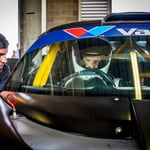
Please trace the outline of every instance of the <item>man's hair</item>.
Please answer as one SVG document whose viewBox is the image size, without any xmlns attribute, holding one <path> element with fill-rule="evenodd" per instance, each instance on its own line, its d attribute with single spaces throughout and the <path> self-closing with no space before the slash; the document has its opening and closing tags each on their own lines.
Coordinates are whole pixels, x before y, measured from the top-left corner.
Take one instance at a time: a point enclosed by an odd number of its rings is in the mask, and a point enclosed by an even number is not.
<svg viewBox="0 0 150 150">
<path fill-rule="evenodd" d="M 4 48 L 8 48 L 9 42 L 8 41 L 4 35 L 0 33 L 0 49 Z"/>
</svg>

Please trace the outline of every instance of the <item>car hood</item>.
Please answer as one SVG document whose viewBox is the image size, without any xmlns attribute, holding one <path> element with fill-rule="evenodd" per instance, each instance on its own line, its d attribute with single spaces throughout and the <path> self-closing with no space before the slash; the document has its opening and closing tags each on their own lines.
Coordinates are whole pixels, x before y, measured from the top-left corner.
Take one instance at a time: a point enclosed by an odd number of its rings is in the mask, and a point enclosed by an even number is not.
<svg viewBox="0 0 150 150">
<path fill-rule="evenodd" d="M 16 92 L 11 92 L 16 98 L 16 109 L 17 113 L 21 114 L 34 121 L 38 123 L 55 129 L 69 132 L 73 133 L 82 134 L 87 136 L 117 138 L 131 138 L 133 133 L 133 126 L 131 121 L 130 108 L 130 104 L 129 100 L 124 98 L 110 97 L 97 97 L 63 96 L 55 96 L 28 94 Z M 8 93 L 4 91 L 2 95 L 4 99 Z"/>
</svg>

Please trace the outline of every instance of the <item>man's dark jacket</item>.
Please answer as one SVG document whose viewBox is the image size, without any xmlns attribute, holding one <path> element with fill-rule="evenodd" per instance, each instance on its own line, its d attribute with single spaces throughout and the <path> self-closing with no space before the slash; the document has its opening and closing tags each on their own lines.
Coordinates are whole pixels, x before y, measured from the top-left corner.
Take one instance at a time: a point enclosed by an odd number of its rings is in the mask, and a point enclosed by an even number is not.
<svg viewBox="0 0 150 150">
<path fill-rule="evenodd" d="M 5 84 L 6 81 L 10 73 L 10 68 L 6 63 L 3 68 L 3 70 L 0 74 L 0 90 L 4 88 Z"/>
</svg>

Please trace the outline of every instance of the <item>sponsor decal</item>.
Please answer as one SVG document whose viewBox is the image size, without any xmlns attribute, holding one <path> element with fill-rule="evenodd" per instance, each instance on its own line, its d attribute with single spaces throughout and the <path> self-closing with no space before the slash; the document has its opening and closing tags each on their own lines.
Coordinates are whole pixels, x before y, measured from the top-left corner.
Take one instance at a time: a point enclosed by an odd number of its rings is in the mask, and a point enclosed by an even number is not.
<svg viewBox="0 0 150 150">
<path fill-rule="evenodd" d="M 150 35 L 150 26 L 144 25 L 137 25 L 137 27 L 132 25 L 133 26 L 98 26 L 91 28 L 88 30 L 82 27 L 83 28 L 79 28 L 67 29 L 63 31 L 65 32 L 76 38 L 91 36 L 124 36 L 141 35 Z"/>
<path fill-rule="evenodd" d="M 104 26 L 89 26 L 72 28 L 61 30 L 55 30 L 51 32 L 49 32 L 45 34 L 35 41 L 27 51 L 28 52 L 29 52 L 43 46 L 54 43 L 63 41 L 76 39 L 79 38 L 98 37 L 110 37 L 116 36 L 114 37 L 121 36 L 133 36 L 150 35 L 150 25 L 148 24 L 143 24 L 137 25 L 139 24 L 135 24 L 133 25 L 122 25 Z"/>
<path fill-rule="evenodd" d="M 80 28 L 66 29 L 63 31 L 77 38 L 82 37 L 93 36 L 97 36 L 104 33 L 105 32 L 106 32 L 116 26 L 97 26 L 89 29 L 88 30 L 82 27 Z"/>
<path fill-rule="evenodd" d="M 115 30 L 119 31 L 122 35 L 128 36 L 131 35 L 150 35 L 150 30 L 148 29 L 144 29 L 132 28 L 128 30 L 126 30 L 123 28 L 119 28 Z"/>
</svg>

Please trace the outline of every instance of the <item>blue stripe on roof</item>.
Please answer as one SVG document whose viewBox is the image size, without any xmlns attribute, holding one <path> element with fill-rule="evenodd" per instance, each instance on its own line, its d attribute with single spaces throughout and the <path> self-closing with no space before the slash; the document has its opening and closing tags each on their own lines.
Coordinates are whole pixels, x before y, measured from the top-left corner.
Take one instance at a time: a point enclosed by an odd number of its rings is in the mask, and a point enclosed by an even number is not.
<svg viewBox="0 0 150 150">
<path fill-rule="evenodd" d="M 137 30 L 136 32 L 133 32 L 131 36 L 133 36 L 137 34 L 138 35 L 138 30 L 144 30 L 147 30 L 147 34 L 149 34 L 150 32 L 150 24 L 144 24 L 146 25 L 138 24 L 140 25 L 133 24 L 135 25 L 126 25 L 108 26 L 92 26 L 80 27 L 83 29 L 86 29 L 87 32 L 78 37 L 77 37 L 71 33 L 64 32 L 66 31 L 64 30 L 55 30 L 45 34 L 35 41 L 27 51 L 27 53 L 28 53 L 38 48 L 40 48 L 49 44 L 56 43 L 54 42 L 59 42 L 69 40 L 73 40 L 79 38 L 95 37 L 99 36 L 100 37 L 119 36 L 129 36 L 130 32 L 128 32 L 132 29 L 133 29 Z M 120 30 L 117 29 L 121 29 L 125 32 L 123 33 L 127 33 L 126 35 L 118 31 Z M 79 27 L 75 28 L 73 28 L 73 30 L 81 28 Z M 78 31 L 80 30 L 76 30 Z"/>
</svg>

